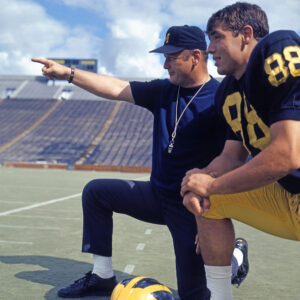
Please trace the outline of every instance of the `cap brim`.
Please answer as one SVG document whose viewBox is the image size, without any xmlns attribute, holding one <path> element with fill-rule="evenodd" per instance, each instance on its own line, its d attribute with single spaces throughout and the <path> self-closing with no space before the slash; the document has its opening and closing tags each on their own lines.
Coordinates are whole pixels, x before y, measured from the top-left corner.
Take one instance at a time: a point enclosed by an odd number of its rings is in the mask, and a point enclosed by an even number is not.
<svg viewBox="0 0 300 300">
<path fill-rule="evenodd" d="M 184 50 L 184 48 L 182 47 L 178 47 L 171 45 L 164 45 L 160 47 L 150 51 L 148 52 L 153 53 L 161 53 L 170 54 L 178 52 Z"/>
</svg>

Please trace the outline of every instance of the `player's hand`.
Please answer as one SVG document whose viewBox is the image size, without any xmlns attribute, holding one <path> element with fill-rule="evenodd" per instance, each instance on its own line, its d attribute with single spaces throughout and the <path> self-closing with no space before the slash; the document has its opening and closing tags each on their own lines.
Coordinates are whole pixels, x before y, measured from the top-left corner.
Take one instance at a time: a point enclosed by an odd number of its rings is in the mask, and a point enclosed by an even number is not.
<svg viewBox="0 0 300 300">
<path fill-rule="evenodd" d="M 192 170 L 187 172 L 185 177 L 183 179 L 181 185 L 181 196 L 184 197 L 185 193 L 189 192 L 190 191 L 202 197 L 209 197 L 210 195 L 210 188 L 215 179 L 213 176 L 200 172 L 195 172 Z"/>
<path fill-rule="evenodd" d="M 199 174 L 208 174 L 213 177 L 215 178 L 217 177 L 217 173 L 214 171 L 212 171 L 206 168 L 201 169 L 197 168 L 194 168 L 186 172 L 186 175 Z"/>
<path fill-rule="evenodd" d="M 42 68 L 42 74 L 50 79 L 68 80 L 70 76 L 71 73 L 71 69 L 67 67 L 55 62 L 55 61 L 39 58 L 32 58 L 31 60 L 34 62 L 40 63 L 44 65 Z"/>
<path fill-rule="evenodd" d="M 185 194 L 183 198 L 183 205 L 192 213 L 196 216 L 200 216 L 204 213 L 206 213 L 209 211 L 210 205 L 210 201 L 208 197 L 201 197 L 191 192 L 189 192 Z"/>
</svg>

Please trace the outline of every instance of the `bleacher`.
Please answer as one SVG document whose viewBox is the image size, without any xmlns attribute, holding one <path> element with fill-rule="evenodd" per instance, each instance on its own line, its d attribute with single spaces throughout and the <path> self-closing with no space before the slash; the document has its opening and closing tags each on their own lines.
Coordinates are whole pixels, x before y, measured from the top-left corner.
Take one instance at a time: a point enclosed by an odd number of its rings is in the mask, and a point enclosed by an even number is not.
<svg viewBox="0 0 300 300">
<path fill-rule="evenodd" d="M 42 117 L 42 115 L 48 111 L 55 101 L 53 100 L 48 100 L 38 101 L 30 99 L 23 100 L 15 99 L 5 99 L 0 105 L 0 147 L 22 133 L 26 129 L 28 128 L 38 120 Z"/>
<path fill-rule="evenodd" d="M 64 165 L 69 168 L 86 169 L 100 169 L 112 166 L 114 170 L 121 170 L 127 167 L 138 168 L 149 170 L 151 165 L 152 139 L 152 114 L 146 110 L 131 104 L 118 101 L 108 101 L 87 92 L 73 85 L 63 84 L 57 85 L 43 77 L 25 76 L 0 76 L 0 165 L 15 166 L 26 164 L 31 166 Z"/>
<path fill-rule="evenodd" d="M 43 78 L 36 77 L 35 80 L 26 80 L 21 89 L 14 96 L 14 98 L 19 99 L 17 98 L 26 99 L 54 99 L 56 94 L 60 87 L 48 85 L 47 84 L 48 81 Z"/>
<path fill-rule="evenodd" d="M 21 88 L 23 87 L 21 86 L 26 84 L 26 77 L 22 76 L 0 76 L 0 99 L 10 98 L 11 94 L 12 95 Z"/>
<path fill-rule="evenodd" d="M 136 166 L 140 165 L 145 166 L 151 166 L 151 157 L 149 154 L 149 149 L 152 149 L 152 123 L 153 125 L 152 115 L 147 110 L 128 103 L 122 103 L 118 112 L 115 117 L 116 122 L 113 122 L 109 129 L 105 134 L 100 144 L 98 144 L 94 151 L 85 161 L 87 164 L 108 165 Z"/>
</svg>

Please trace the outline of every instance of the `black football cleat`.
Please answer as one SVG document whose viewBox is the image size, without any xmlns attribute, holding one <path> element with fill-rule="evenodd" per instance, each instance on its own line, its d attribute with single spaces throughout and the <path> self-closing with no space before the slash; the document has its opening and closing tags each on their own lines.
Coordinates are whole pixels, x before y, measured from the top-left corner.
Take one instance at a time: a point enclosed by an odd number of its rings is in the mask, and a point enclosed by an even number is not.
<svg viewBox="0 0 300 300">
<path fill-rule="evenodd" d="M 239 266 L 237 274 L 232 280 L 231 283 L 237 287 L 239 287 L 246 277 L 249 271 L 248 251 L 248 245 L 246 240 L 242 238 L 237 238 L 235 241 L 235 248 L 239 249 L 242 251 L 243 255 L 243 261 L 241 265 Z"/>
<path fill-rule="evenodd" d="M 72 284 L 62 288 L 57 292 L 57 296 L 64 298 L 78 298 L 88 296 L 110 296 L 113 290 L 117 283 L 115 276 L 107 279 L 101 279 L 98 275 L 94 274 L 90 272 L 86 273 L 85 276 L 77 280 Z"/>
</svg>

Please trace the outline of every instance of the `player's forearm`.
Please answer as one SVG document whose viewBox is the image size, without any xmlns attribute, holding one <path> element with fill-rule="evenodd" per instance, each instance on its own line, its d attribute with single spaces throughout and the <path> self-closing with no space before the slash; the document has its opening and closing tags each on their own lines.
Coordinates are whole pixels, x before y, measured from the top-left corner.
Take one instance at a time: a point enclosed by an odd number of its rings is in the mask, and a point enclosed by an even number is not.
<svg viewBox="0 0 300 300">
<path fill-rule="evenodd" d="M 245 161 L 248 156 L 248 153 L 240 141 L 227 140 L 225 144 L 224 148 L 221 154 L 217 157 L 205 168 L 204 172 L 213 175 L 214 177 L 218 177 L 224 174 L 241 166 Z"/>
<path fill-rule="evenodd" d="M 240 160 L 234 159 L 231 157 L 225 154 L 224 154 L 217 157 L 206 167 L 203 170 L 205 173 L 213 175 L 213 177 L 218 177 L 235 169 L 239 167 L 244 164 L 244 160 Z"/>
<path fill-rule="evenodd" d="M 209 189 L 209 194 L 237 193 L 261 187 L 271 183 L 285 176 L 291 172 L 300 168 L 300 143 L 299 139 L 300 129 L 300 121 L 284 120 L 273 124 L 270 129 L 271 137 L 271 143 L 261 152 L 246 164 L 214 180 Z"/>
<path fill-rule="evenodd" d="M 121 80 L 117 78 L 111 76 L 103 75 L 98 74 L 77 69 L 75 69 L 74 76 L 72 83 L 88 91 L 101 97 L 116 100 L 122 100 L 130 102 L 134 102 L 132 96 L 129 82 Z"/>
<path fill-rule="evenodd" d="M 247 163 L 242 166 L 223 175 L 215 179 L 209 189 L 209 195 L 219 194 L 237 193 L 254 189 L 270 184 L 285 176 L 294 169 L 288 161 L 288 156 L 283 157 L 284 153 L 277 150 L 275 144 L 267 148 Z"/>
</svg>

